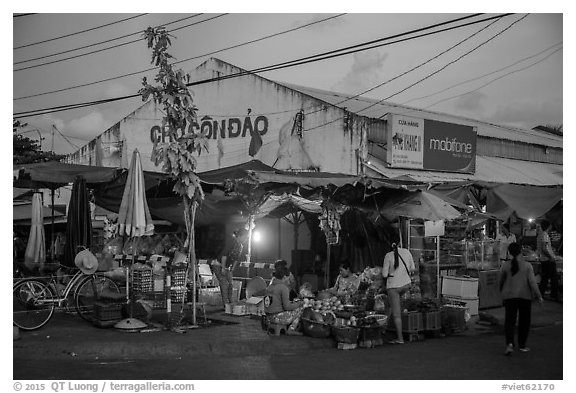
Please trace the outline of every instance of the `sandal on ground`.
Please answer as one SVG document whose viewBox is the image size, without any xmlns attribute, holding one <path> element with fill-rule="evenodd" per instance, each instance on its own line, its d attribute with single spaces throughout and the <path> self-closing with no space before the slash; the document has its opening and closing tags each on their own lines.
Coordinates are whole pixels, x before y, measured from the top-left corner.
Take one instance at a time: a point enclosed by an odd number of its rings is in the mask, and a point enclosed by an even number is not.
<svg viewBox="0 0 576 393">
<path fill-rule="evenodd" d="M 510 344 L 508 346 L 507 344 L 504 354 L 505 356 L 509 356 L 512 355 L 513 351 L 513 346 L 514 345 Z"/>
<path fill-rule="evenodd" d="M 403 341 L 396 339 L 395 340 L 391 340 L 387 342 L 390 344 L 404 344 L 404 341 Z"/>
<path fill-rule="evenodd" d="M 523 348 L 519 348 L 519 351 L 522 352 L 529 352 L 530 350 L 530 348 L 524 347 Z"/>
</svg>

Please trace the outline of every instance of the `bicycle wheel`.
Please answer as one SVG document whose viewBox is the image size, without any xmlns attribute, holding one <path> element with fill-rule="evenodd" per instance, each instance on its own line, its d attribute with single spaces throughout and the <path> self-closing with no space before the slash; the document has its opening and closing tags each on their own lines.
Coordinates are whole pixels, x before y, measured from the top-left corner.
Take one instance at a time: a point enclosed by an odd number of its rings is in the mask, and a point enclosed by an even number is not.
<svg viewBox="0 0 576 393">
<path fill-rule="evenodd" d="M 34 330 L 43 326 L 49 321 L 53 314 L 55 307 L 55 300 L 56 296 L 52 289 L 42 281 L 31 279 L 26 279 L 15 284 L 13 288 L 13 324 L 23 330 Z"/>
<path fill-rule="evenodd" d="M 78 285 L 74 295 L 76 309 L 80 317 L 90 322 L 94 321 L 94 316 L 93 312 L 94 308 L 94 303 L 104 298 L 107 294 L 111 294 L 115 295 L 120 293 L 120 290 L 117 284 L 109 278 L 104 276 L 91 275 L 82 280 L 79 285 Z"/>
</svg>

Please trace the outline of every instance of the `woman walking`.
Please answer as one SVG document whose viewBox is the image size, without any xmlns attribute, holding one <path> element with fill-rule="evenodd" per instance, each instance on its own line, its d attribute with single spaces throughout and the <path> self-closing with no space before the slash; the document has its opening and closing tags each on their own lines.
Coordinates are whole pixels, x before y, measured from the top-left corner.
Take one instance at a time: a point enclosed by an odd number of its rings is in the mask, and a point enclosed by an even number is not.
<svg viewBox="0 0 576 393">
<path fill-rule="evenodd" d="M 512 354 L 514 350 L 514 341 L 517 316 L 518 316 L 518 347 L 520 352 L 528 352 L 529 348 L 526 345 L 531 323 L 531 303 L 533 298 L 537 298 L 540 304 L 543 300 L 537 285 L 533 269 L 531 264 L 523 260 L 520 255 L 521 251 L 521 246 L 515 242 L 509 245 L 508 250 L 513 259 L 503 262 L 500 273 L 500 289 L 502 296 L 505 309 L 505 330 L 506 348 L 504 354 L 508 356 Z"/>
<path fill-rule="evenodd" d="M 392 315 L 397 337 L 395 340 L 390 341 L 391 344 L 404 344 L 402 329 L 402 322 L 401 315 L 402 309 L 401 300 L 401 296 L 410 289 L 411 283 L 411 276 L 415 270 L 415 266 L 412 255 L 408 249 L 398 247 L 396 243 L 392 243 L 392 250 L 385 255 L 382 274 L 386 282 L 386 286 L 390 307 L 388 314 L 389 318 Z"/>
</svg>

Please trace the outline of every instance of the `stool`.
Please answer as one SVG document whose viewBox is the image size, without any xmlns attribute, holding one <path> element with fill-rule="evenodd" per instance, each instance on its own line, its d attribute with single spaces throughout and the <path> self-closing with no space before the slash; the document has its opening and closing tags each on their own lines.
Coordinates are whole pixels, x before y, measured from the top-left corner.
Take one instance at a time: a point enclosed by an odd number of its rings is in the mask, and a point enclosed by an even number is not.
<svg viewBox="0 0 576 393">
<path fill-rule="evenodd" d="M 286 334 L 289 325 L 287 324 L 280 324 L 269 322 L 268 325 L 267 330 L 268 334 L 272 333 L 276 336 L 280 336 L 283 330 L 284 334 Z"/>
</svg>

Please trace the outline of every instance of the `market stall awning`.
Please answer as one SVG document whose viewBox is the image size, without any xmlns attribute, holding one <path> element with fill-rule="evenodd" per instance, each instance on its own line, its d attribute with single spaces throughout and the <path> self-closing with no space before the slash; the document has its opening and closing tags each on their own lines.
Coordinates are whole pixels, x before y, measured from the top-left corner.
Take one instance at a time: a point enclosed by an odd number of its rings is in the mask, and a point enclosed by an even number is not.
<svg viewBox="0 0 576 393">
<path fill-rule="evenodd" d="M 415 218 L 434 221 L 443 220 L 449 220 L 461 217 L 462 213 L 457 210 L 443 199 L 431 193 L 424 191 L 404 191 L 392 196 L 378 209 L 381 214 L 391 219 L 402 217 Z"/>
<path fill-rule="evenodd" d="M 487 212 L 492 214 L 505 221 L 513 212 L 519 217 L 524 219 L 537 218 L 542 216 L 552 209 L 563 197 L 563 189 L 558 187 L 539 187 L 514 185 L 511 184 L 507 185 L 499 185 L 488 189 L 486 207 Z"/>
<path fill-rule="evenodd" d="M 383 161 L 376 157 L 370 155 L 369 162 L 366 166 L 375 174 L 391 179 L 405 179 L 409 178 L 418 181 L 428 183 L 439 183 L 461 181 L 512 184 L 544 186 L 563 185 L 563 166 L 561 165 L 493 157 L 476 156 L 476 172 L 472 174 L 437 172 L 411 169 L 389 168 Z"/>
<path fill-rule="evenodd" d="M 92 184 L 105 183 L 111 181 L 116 175 L 119 169 L 84 165 L 70 164 L 53 161 L 39 163 L 19 165 L 13 167 L 13 183 L 15 187 L 30 188 L 57 188 L 65 184 L 73 183 L 77 176 L 83 176 L 86 180 L 86 184 Z"/>
<path fill-rule="evenodd" d="M 251 171 L 272 171 L 275 169 L 257 160 L 251 160 L 251 161 L 229 167 L 198 173 L 198 175 L 203 183 L 210 184 L 221 184 L 230 179 L 238 179 L 246 177 Z"/>
<path fill-rule="evenodd" d="M 257 208 L 255 216 L 256 219 L 267 216 L 280 207 L 286 205 L 290 205 L 295 209 L 317 214 L 322 214 L 322 200 L 311 200 L 292 194 L 284 194 L 282 195 L 271 195 Z"/>
</svg>

